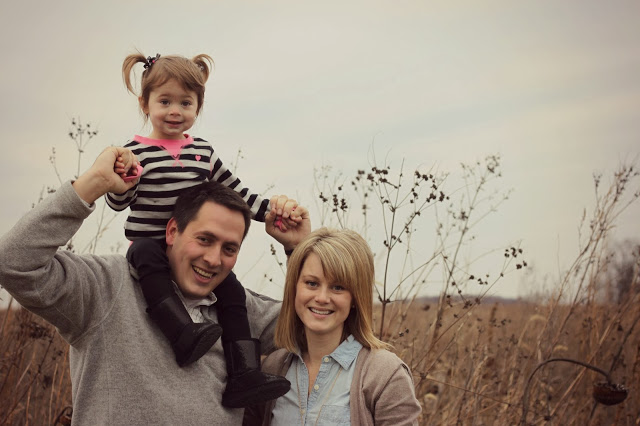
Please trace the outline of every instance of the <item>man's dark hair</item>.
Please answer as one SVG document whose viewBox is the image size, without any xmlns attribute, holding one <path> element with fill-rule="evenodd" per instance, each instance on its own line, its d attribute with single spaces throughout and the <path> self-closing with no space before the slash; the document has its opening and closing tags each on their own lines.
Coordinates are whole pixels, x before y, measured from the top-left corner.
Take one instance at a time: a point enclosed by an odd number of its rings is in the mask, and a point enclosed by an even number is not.
<svg viewBox="0 0 640 426">
<path fill-rule="evenodd" d="M 231 210 L 240 212 L 243 216 L 245 224 L 243 239 L 247 235 L 251 221 L 251 213 L 250 208 L 237 192 L 215 181 L 210 181 L 199 184 L 186 189 L 182 190 L 175 204 L 172 216 L 175 219 L 178 231 L 183 232 L 191 221 L 195 219 L 202 206 L 206 202 L 212 202 L 225 207 Z"/>
</svg>

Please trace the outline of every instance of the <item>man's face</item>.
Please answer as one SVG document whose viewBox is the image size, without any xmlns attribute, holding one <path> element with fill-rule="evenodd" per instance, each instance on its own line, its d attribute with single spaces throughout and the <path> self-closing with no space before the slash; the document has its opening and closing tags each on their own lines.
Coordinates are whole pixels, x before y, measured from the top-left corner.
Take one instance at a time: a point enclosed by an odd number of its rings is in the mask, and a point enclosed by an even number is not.
<svg viewBox="0 0 640 426">
<path fill-rule="evenodd" d="M 187 226 L 183 232 L 178 231 L 176 221 L 172 218 L 168 223 L 166 232 L 167 252 L 174 280 L 187 298 L 203 298 L 210 294 L 227 276 L 235 265 L 244 234 L 245 225 L 243 216 L 240 212 L 232 210 L 213 202 L 205 202 L 194 219 Z"/>
</svg>

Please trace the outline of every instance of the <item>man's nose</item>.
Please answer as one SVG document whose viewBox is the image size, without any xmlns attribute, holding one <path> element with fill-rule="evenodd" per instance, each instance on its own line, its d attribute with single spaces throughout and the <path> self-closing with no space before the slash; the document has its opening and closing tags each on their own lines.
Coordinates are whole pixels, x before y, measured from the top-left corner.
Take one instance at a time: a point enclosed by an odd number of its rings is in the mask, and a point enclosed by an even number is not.
<svg viewBox="0 0 640 426">
<path fill-rule="evenodd" d="M 208 248 L 204 254 L 203 259 L 209 266 L 216 267 L 221 264 L 221 248 L 216 245 Z"/>
</svg>

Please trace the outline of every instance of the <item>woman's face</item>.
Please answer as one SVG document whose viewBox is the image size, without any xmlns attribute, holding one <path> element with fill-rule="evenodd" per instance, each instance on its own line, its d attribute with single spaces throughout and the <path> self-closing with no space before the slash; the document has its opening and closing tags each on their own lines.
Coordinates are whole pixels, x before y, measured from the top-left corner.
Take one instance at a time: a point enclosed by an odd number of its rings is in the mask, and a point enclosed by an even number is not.
<svg viewBox="0 0 640 426">
<path fill-rule="evenodd" d="M 349 315 L 352 303 L 352 294 L 339 283 L 327 282 L 319 257 L 314 253 L 310 253 L 304 262 L 296 287 L 295 308 L 298 316 L 304 325 L 307 337 L 322 336 L 336 339 L 336 345 L 340 343 L 345 321 Z"/>
</svg>

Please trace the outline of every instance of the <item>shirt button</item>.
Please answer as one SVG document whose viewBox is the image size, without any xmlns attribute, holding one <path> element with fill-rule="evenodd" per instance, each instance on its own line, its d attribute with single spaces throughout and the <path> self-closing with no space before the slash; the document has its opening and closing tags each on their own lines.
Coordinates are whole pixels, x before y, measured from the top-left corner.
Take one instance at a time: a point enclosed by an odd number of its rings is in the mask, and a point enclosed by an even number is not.
<svg viewBox="0 0 640 426">
<path fill-rule="evenodd" d="M 314 385 L 314 390 L 318 391 L 317 390 L 319 389 L 319 385 Z"/>
<path fill-rule="evenodd" d="M 324 360 L 324 362 L 329 362 L 329 357 L 325 357 Z"/>
</svg>

